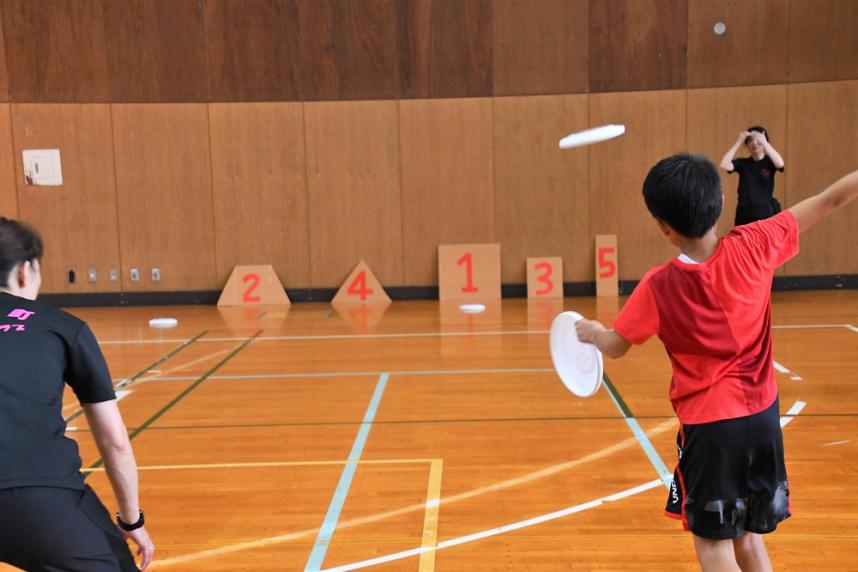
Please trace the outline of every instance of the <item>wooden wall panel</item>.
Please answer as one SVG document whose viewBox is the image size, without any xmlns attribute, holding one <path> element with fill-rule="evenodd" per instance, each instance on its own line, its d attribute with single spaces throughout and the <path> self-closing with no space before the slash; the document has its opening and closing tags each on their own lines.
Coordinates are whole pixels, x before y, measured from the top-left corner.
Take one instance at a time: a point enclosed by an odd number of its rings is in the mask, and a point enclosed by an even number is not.
<svg viewBox="0 0 858 572">
<path fill-rule="evenodd" d="M 442 98 L 486 96 L 492 95 L 492 0 L 432 0 L 430 54 L 430 97 Z"/>
<path fill-rule="evenodd" d="M 527 0 L 493 0 L 493 94 L 498 95 L 579 93 L 588 91 L 589 11 L 589 0 L 543 0 L 537 3 Z"/>
<path fill-rule="evenodd" d="M 77 0 L 73 2 L 62 0 L 6 0 L 2 5 L 5 42 L 10 47 L 6 52 L 10 100 L 17 102 L 106 102 L 109 97 L 104 31 L 101 0 Z"/>
<path fill-rule="evenodd" d="M 272 101 L 300 99 L 301 52 L 296 0 L 209 0 L 206 7 L 205 20 L 208 73 L 208 91 L 210 101 Z"/>
<path fill-rule="evenodd" d="M 789 38 L 794 37 L 789 31 L 789 17 L 790 3 L 782 0 L 755 0 L 751 2 L 744 0 L 688 0 L 688 87 L 701 87 L 750 85 L 786 83 L 788 79 Z M 725 33 L 719 36 L 714 33 L 713 27 L 719 21 L 726 25 Z"/>
<path fill-rule="evenodd" d="M 827 80 L 852 79 L 858 78 L 858 3 L 853 0 L 790 0 L 790 13 L 789 78 L 791 82 L 805 82 Z"/>
<path fill-rule="evenodd" d="M 858 81 L 790 85 L 789 90 L 788 129 L 788 149 L 791 170 L 787 191 L 788 203 L 793 204 L 820 191 L 858 166 L 858 108 L 855 104 L 858 99 Z M 801 275 L 858 273 L 858 252 L 855 248 L 855 230 L 858 225 L 858 205 L 852 203 L 801 235 L 801 253 L 785 266 L 787 275 Z"/>
<path fill-rule="evenodd" d="M 303 108 L 302 103 L 233 103 L 210 105 L 211 148 L 218 286 L 224 285 L 235 265 L 272 264 L 285 287 L 309 287 L 309 258 L 306 173 L 304 141 Z"/>
<path fill-rule="evenodd" d="M 432 30 L 431 24 L 432 6 L 431 1 L 423 0 L 401 0 L 397 7 L 396 13 L 397 19 L 397 44 L 399 79 L 402 98 L 425 98 L 430 96 L 430 70 Z"/>
<path fill-rule="evenodd" d="M 17 190 L 15 180 L 14 154 L 11 125 L 10 104 L 0 104 L 0 215 L 9 218 L 15 218 L 19 217 Z"/>
<path fill-rule="evenodd" d="M 493 180 L 492 100 L 483 98 L 445 100 L 407 100 L 399 102 L 400 110 L 404 275 L 405 285 L 437 285 L 437 246 L 444 244 L 495 242 L 495 206 Z"/>
<path fill-rule="evenodd" d="M 645 206 L 642 195 L 642 183 L 649 170 L 658 160 L 686 149 L 686 91 L 655 91 L 630 93 L 600 94 L 590 96 L 590 122 L 593 126 L 610 123 L 626 124 L 626 133 L 622 137 L 590 147 L 590 238 L 598 234 L 617 234 L 618 242 L 620 279 L 640 279 L 649 268 L 667 261 L 676 254 L 675 250 L 662 236 Z M 591 248 L 590 255 L 591 269 L 596 265 Z"/>
<path fill-rule="evenodd" d="M 590 0 L 590 91 L 598 92 L 668 89 L 684 88 L 686 84 L 686 58 L 688 19 L 687 0 L 653 0 L 647 3 L 636 0 Z"/>
<path fill-rule="evenodd" d="M 123 286 L 125 291 L 166 290 L 215 290 L 218 286 L 215 270 L 214 234 L 208 114 L 207 104 L 117 104 L 112 106 Z M 129 281 L 129 270 L 132 266 L 141 270 L 141 281 L 136 283 Z M 160 268 L 162 276 L 159 284 L 150 281 L 150 270 L 153 266 Z"/>
<path fill-rule="evenodd" d="M 196 0 L 103 0 L 104 17 L 111 100 L 115 102 L 194 102 L 207 100 L 207 74 L 204 27 L 204 3 Z"/>
<path fill-rule="evenodd" d="M 338 287 L 360 260 L 364 259 L 384 286 L 402 285 L 402 217 L 400 193 L 399 142 L 397 103 L 393 101 L 370 102 L 305 103 L 311 280 L 312 287 Z"/>
<path fill-rule="evenodd" d="M 2 7 L 0 7 L 0 101 L 4 102 L 8 101 L 9 92 L 8 85 L 8 76 L 6 55 L 5 46 L 5 37 L 3 27 Z"/>
<path fill-rule="evenodd" d="M 589 149 L 560 150 L 557 145 L 560 138 L 570 132 L 587 128 L 589 107 L 587 95 L 539 96 L 501 98 L 494 101 L 494 176 L 497 240 L 502 244 L 502 283 L 526 283 L 526 257 L 563 256 L 565 281 L 586 281 L 592 279 L 591 238 L 589 231 Z"/>
<path fill-rule="evenodd" d="M 793 167 L 787 154 L 787 85 L 765 86 L 688 90 L 687 134 L 689 151 L 706 154 L 717 167 L 722 157 L 734 143 L 739 133 L 753 125 L 762 125 L 768 129 L 772 145 L 784 156 L 786 166 L 785 172 L 777 174 L 775 180 L 775 195 L 783 205 L 787 205 L 785 192 L 787 177 Z M 723 235 L 733 228 L 737 198 L 738 174 L 729 175 L 719 168 L 725 197 L 724 208 L 718 226 L 719 234 Z M 749 153 L 743 144 L 735 157 L 747 157 Z"/>
<path fill-rule="evenodd" d="M 304 100 L 394 99 L 400 96 L 396 32 L 397 17 L 394 0 L 364 0 L 360 2 L 343 2 L 336 0 L 301 0 L 299 12 L 301 35 L 302 92 Z"/>
<path fill-rule="evenodd" d="M 120 260 L 110 108 L 108 104 L 14 104 L 12 108 L 15 156 L 19 162 L 23 149 L 60 149 L 63 178 L 62 186 L 27 186 L 23 176 L 23 164 L 17 164 L 17 184 L 20 216 L 37 227 L 45 239 L 46 253 L 42 272 L 44 292 L 95 292 L 118 291 L 121 283 L 108 281 L 109 268 L 119 268 Z M 91 283 L 86 279 L 89 267 L 97 270 L 97 282 Z M 68 282 L 68 270 L 75 270 L 76 278 L 74 285 Z"/>
</svg>

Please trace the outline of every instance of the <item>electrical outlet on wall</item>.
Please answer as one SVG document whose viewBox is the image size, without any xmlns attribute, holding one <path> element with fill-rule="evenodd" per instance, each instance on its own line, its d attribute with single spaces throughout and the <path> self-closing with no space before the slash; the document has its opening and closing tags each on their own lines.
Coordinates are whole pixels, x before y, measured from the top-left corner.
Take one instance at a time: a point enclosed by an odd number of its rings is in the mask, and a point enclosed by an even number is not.
<svg viewBox="0 0 858 572">
<path fill-rule="evenodd" d="M 119 273 L 117 269 L 115 268 L 110 268 L 109 271 L 108 276 L 108 280 L 111 282 L 118 282 L 119 280 Z"/>
<path fill-rule="evenodd" d="M 140 273 L 138 268 L 131 268 L 130 271 L 130 280 L 133 282 L 139 282 L 140 278 Z"/>
<path fill-rule="evenodd" d="M 93 283 L 97 281 L 97 269 L 93 268 L 89 268 L 88 271 L 87 275 L 88 279 L 89 282 Z"/>
<path fill-rule="evenodd" d="M 151 271 L 151 278 L 153 282 L 159 282 L 161 277 L 159 268 L 152 268 Z"/>
</svg>

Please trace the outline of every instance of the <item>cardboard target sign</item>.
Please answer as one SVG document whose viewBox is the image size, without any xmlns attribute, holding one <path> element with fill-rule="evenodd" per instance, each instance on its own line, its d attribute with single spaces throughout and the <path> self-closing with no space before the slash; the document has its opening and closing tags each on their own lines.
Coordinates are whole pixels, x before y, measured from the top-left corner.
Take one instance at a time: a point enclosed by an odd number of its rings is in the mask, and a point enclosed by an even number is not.
<svg viewBox="0 0 858 572">
<path fill-rule="evenodd" d="M 527 258 L 527 298 L 563 298 L 563 271 L 562 258 L 558 257 L 550 257 L 546 258 Z"/>
<path fill-rule="evenodd" d="M 500 243 L 476 244 L 442 245 L 438 247 L 439 271 L 439 297 L 440 301 L 451 300 L 485 300 L 500 299 L 501 293 Z"/>
<path fill-rule="evenodd" d="M 291 303 L 275 271 L 271 265 L 241 265 L 234 268 L 217 302 L 217 306 L 271 305 L 289 306 Z"/>
<path fill-rule="evenodd" d="M 345 280 L 332 301 L 333 305 L 354 304 L 389 304 L 391 300 L 370 268 L 362 259 Z"/>
</svg>

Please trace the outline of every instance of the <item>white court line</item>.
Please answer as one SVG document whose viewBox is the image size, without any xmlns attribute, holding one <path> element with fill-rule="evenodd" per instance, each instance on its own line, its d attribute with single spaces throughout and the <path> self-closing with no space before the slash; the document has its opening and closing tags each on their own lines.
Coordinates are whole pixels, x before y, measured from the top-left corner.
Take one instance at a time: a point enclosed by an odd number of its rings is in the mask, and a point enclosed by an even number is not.
<svg viewBox="0 0 858 572">
<path fill-rule="evenodd" d="M 293 373 L 217 375 L 210 376 L 208 380 L 232 380 L 275 379 L 314 378 L 345 377 L 376 377 L 384 372 L 378 371 L 345 371 L 343 372 L 315 372 Z M 551 373 L 556 371 L 552 368 L 488 368 L 482 369 L 430 370 L 384 370 L 391 375 L 407 375 L 420 376 L 443 375 L 508 374 L 521 373 L 525 374 L 542 373 Z M 188 376 L 163 377 L 159 376 L 157 380 L 142 380 L 146 381 L 183 381 L 197 378 Z"/>
<path fill-rule="evenodd" d="M 840 445 L 849 443 L 852 441 L 850 440 L 840 440 L 842 441 L 837 441 L 823 444 L 822 446 L 827 447 Z"/>
<path fill-rule="evenodd" d="M 344 334 L 322 335 L 284 336 L 259 336 L 255 341 L 296 341 L 350 339 L 378 339 L 401 338 L 454 337 L 485 336 L 544 335 L 549 334 L 549 330 L 520 330 L 516 331 L 452 332 L 396 333 L 386 334 Z M 190 337 L 180 339 L 99 340 L 100 345 L 184 343 L 190 340 Z M 819 329 L 846 328 L 858 333 L 858 328 L 849 324 L 792 324 L 788 325 L 773 325 L 772 329 Z M 199 338 L 198 343 L 245 341 L 244 337 Z"/>
<path fill-rule="evenodd" d="M 430 550 L 435 551 L 460 545 L 555 520 L 580 512 L 596 508 L 608 502 L 614 502 L 662 486 L 660 478 L 652 481 L 591 501 L 525 520 L 441 542 L 434 548 L 418 548 L 400 552 L 351 564 L 325 569 L 325 572 L 344 572 L 390 562 L 418 555 Z"/>
<path fill-rule="evenodd" d="M 775 369 L 779 372 L 783 374 L 789 375 L 791 380 L 796 381 L 801 381 L 802 379 L 801 377 L 790 370 L 781 364 L 774 360 L 773 361 L 773 365 Z"/>
<path fill-rule="evenodd" d="M 803 410 L 807 403 L 798 399 L 790 408 L 785 415 L 780 418 L 780 425 L 782 429 L 788 424 Z"/>
<path fill-rule="evenodd" d="M 233 348 L 225 348 L 171 368 L 163 371 L 157 370 L 160 372 L 150 377 L 141 377 L 136 380 L 136 383 L 156 380 L 162 378 L 167 374 L 173 372 L 181 371 L 198 364 L 212 359 L 213 358 L 227 353 L 233 350 Z M 148 375 L 154 373 L 154 370 L 143 374 Z M 197 379 L 198 377 L 191 377 L 191 379 Z"/>
<path fill-rule="evenodd" d="M 435 550 L 438 550 L 478 540 L 564 517 L 568 515 L 598 507 L 607 502 L 611 502 L 632 496 L 648 490 L 660 487 L 664 484 L 660 478 L 633 488 L 627 489 L 618 493 L 565 509 L 504 526 L 440 542 Z M 417 548 L 333 568 L 326 569 L 325 572 L 344 572 L 411 557 L 420 554 L 426 550 L 425 548 Z M 781 428 L 790 422 L 804 407 L 807 403 L 797 400 L 787 413 L 790 417 L 781 417 Z"/>
<path fill-rule="evenodd" d="M 547 467 L 533 472 L 444 498 L 438 500 L 439 505 L 446 505 L 525 484 L 557 474 L 585 464 L 606 458 L 618 452 L 638 444 L 636 437 L 630 437 L 613 445 L 574 460 Z M 155 561 L 150 567 L 154 568 L 163 567 L 250 550 L 315 536 L 319 529 L 314 528 L 214 548 Z M 380 521 L 419 511 L 426 511 L 426 503 L 422 502 L 405 507 L 366 517 L 357 518 L 338 524 L 337 531 Z M 671 419 L 656 426 L 648 432 L 651 437 L 676 428 L 676 419 Z"/>
</svg>

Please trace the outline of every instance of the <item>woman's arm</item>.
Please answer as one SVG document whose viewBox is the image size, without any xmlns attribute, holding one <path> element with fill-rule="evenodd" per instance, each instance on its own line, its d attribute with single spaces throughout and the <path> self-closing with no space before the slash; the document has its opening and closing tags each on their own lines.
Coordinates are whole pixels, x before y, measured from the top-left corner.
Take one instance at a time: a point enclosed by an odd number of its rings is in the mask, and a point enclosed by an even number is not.
<svg viewBox="0 0 858 572">
<path fill-rule="evenodd" d="M 736 141 L 730 149 L 725 154 L 721 161 L 720 166 L 723 169 L 728 172 L 733 172 L 733 165 L 732 161 L 739 148 L 750 134 L 748 131 L 743 131 L 738 137 Z"/>
<path fill-rule="evenodd" d="M 125 523 L 131 524 L 138 521 L 140 509 L 139 505 L 137 465 L 128 435 L 115 399 L 97 403 L 83 404 L 83 408 L 100 454 L 104 462 L 105 470 L 110 481 L 116 499 L 120 519 Z M 139 547 L 137 552 L 141 559 L 141 568 L 145 569 L 151 560 L 154 552 L 154 546 L 144 526 L 130 532 L 122 531 L 125 536 L 133 541 Z"/>
</svg>

